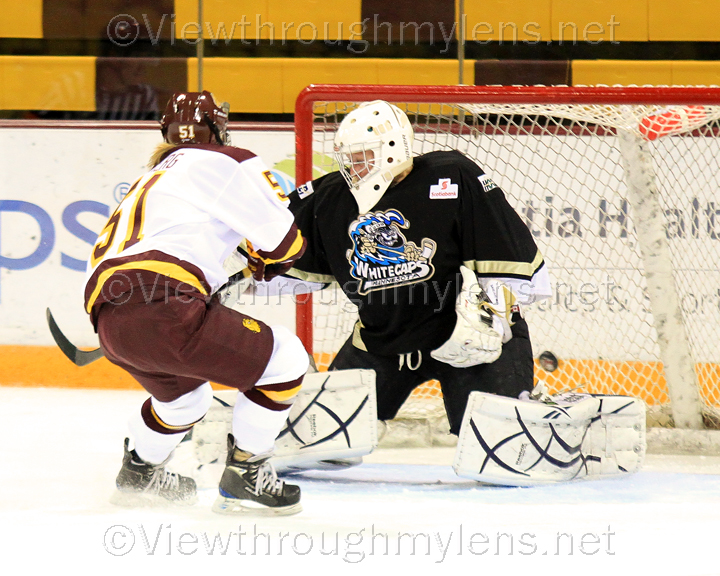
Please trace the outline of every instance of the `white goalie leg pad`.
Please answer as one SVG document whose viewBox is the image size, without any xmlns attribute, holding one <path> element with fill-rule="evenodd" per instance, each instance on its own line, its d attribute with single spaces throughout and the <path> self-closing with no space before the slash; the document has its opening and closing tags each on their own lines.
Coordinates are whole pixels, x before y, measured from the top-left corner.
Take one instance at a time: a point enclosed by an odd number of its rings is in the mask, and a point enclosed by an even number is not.
<svg viewBox="0 0 720 576">
<path fill-rule="evenodd" d="M 276 441 L 272 461 L 277 471 L 322 468 L 321 461 L 354 459 L 369 454 L 377 447 L 377 414 L 375 390 L 375 372 L 371 370 L 342 370 L 307 374 L 288 416 L 287 420 Z M 226 455 L 226 443 L 232 420 L 236 392 L 215 392 L 216 400 L 204 419 L 194 427 L 192 438 L 196 456 L 200 466 L 217 463 L 224 463 Z"/>
<path fill-rule="evenodd" d="M 597 413 L 599 401 L 588 396 L 583 402 L 565 403 L 553 406 L 537 401 L 516 399 L 478 392 L 472 392 L 469 398 L 461 427 L 453 468 L 459 476 L 495 484 L 523 486 L 568 481 L 582 474 L 584 466 L 581 450 L 583 439 L 592 419 Z"/>
<path fill-rule="evenodd" d="M 369 454 L 377 447 L 377 414 L 375 384 L 375 372 L 371 370 L 341 370 L 306 375 L 301 391 L 292 407 L 288 418 L 275 443 L 275 450 L 272 462 L 278 471 L 324 467 L 321 462 L 329 460 L 349 460 Z"/>
<path fill-rule="evenodd" d="M 549 401 L 521 400 L 477 392 L 473 392 L 470 396 L 461 428 L 453 466 L 459 476 L 494 484 L 518 486 L 525 486 L 564 482 L 580 478 L 594 478 L 637 471 L 641 467 L 645 452 L 645 407 L 641 400 L 629 397 L 580 394 L 569 394 L 552 397 Z"/>
</svg>

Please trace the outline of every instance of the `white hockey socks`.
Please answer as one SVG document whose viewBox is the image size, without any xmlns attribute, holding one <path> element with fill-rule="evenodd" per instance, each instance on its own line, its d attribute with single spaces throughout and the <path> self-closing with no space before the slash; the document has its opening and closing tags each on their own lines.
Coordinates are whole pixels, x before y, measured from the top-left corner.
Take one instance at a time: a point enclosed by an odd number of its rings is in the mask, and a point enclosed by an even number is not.
<svg viewBox="0 0 720 576">
<path fill-rule="evenodd" d="M 162 463 L 167 459 L 183 438 L 189 428 L 206 414 L 212 402 L 213 396 L 211 385 L 207 382 L 196 389 L 170 402 L 161 402 L 154 398 L 150 398 L 150 413 L 149 418 L 153 420 L 152 424 L 164 432 L 152 429 L 148 424 L 142 414 L 141 410 L 137 410 L 131 417 L 129 422 L 130 446 L 143 461 L 154 464 Z M 177 433 L 173 433 L 174 428 L 180 429 Z"/>
<path fill-rule="evenodd" d="M 275 439 L 283 425 L 291 408 L 289 405 L 286 410 L 276 411 L 270 410 L 251 401 L 243 393 L 239 393 L 233 409 L 232 426 L 232 433 L 235 439 L 236 446 L 242 450 L 256 455 L 271 452 L 274 447 Z"/>
</svg>

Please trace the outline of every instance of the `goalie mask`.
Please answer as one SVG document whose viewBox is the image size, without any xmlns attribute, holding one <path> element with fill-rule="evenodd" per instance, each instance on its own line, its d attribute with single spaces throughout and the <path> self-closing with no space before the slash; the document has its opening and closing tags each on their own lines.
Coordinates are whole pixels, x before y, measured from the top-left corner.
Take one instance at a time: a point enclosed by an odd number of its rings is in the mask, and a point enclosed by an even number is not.
<svg viewBox="0 0 720 576">
<path fill-rule="evenodd" d="M 334 153 L 342 174 L 356 200 L 360 214 L 366 213 L 378 202 L 395 178 L 413 165 L 412 150 L 414 135 L 412 127 L 405 113 L 394 105 L 379 100 L 362 104 L 344 118 L 334 138 Z"/>
<path fill-rule="evenodd" d="M 161 129 L 165 142 L 172 144 L 208 143 L 229 144 L 227 130 L 229 107 L 227 103 L 219 104 L 209 91 L 195 92 L 175 93 L 168 102 L 165 112 L 161 120 Z"/>
</svg>

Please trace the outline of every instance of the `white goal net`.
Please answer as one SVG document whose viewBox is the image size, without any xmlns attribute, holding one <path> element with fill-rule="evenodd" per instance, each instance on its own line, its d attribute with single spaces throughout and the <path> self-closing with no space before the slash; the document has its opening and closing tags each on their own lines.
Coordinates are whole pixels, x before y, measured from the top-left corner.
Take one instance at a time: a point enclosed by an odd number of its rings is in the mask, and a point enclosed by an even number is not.
<svg viewBox="0 0 720 576">
<path fill-rule="evenodd" d="M 388 99 L 406 111 L 415 128 L 415 156 L 434 150 L 458 149 L 479 164 L 501 188 L 530 229 L 548 264 L 553 286 L 553 297 L 526 309 L 535 357 L 548 350 L 560 360 L 555 370 L 549 371 L 536 361 L 536 378 L 545 381 L 553 391 L 573 389 L 596 393 L 626 394 L 641 397 L 649 407 L 649 425 L 686 428 L 716 428 L 720 397 L 720 88 L 629 88 L 322 86 L 308 88 L 299 100 L 296 115 L 298 146 L 298 183 L 334 169 L 331 140 L 343 116 L 364 100 Z M 352 329 L 357 314 L 354 307 L 335 286 L 314 295 L 312 315 L 298 317 L 320 369 L 325 369 Z M 442 413 L 438 383 L 431 381 L 415 392 L 400 414 L 406 418 Z"/>
</svg>

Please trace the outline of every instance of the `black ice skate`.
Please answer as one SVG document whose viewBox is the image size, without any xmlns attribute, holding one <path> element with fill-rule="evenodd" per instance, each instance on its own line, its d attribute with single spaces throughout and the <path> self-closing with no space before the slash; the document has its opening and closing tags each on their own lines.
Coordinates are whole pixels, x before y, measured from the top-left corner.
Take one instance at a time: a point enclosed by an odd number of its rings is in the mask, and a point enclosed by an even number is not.
<svg viewBox="0 0 720 576">
<path fill-rule="evenodd" d="M 270 453 L 254 455 L 236 448 L 233 436 L 228 434 L 228 455 L 225 469 L 219 483 L 219 495 L 212 508 L 215 512 L 225 514 L 288 515 L 297 513 L 302 510 L 300 502 L 300 487 L 286 484 L 278 478 L 273 466 L 269 461 Z"/>
<path fill-rule="evenodd" d="M 134 451 L 128 450 L 129 439 L 125 438 L 124 453 L 122 467 L 116 479 L 117 490 L 111 498 L 111 503 L 122 506 L 134 507 L 141 506 L 152 506 L 174 504 L 190 505 L 197 503 L 197 493 L 195 481 L 188 477 L 166 471 L 165 466 L 169 458 L 165 462 L 158 464 L 145 463 Z"/>
</svg>

